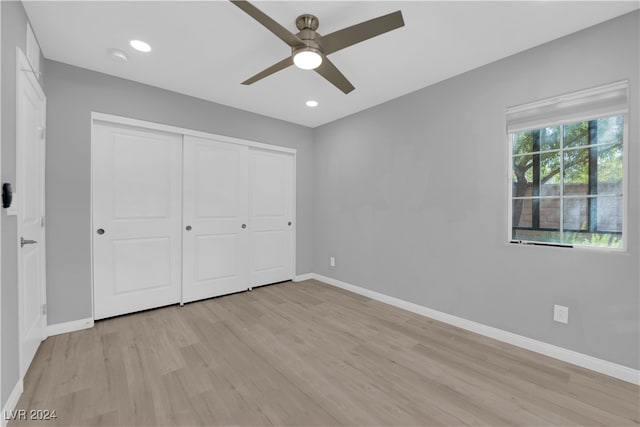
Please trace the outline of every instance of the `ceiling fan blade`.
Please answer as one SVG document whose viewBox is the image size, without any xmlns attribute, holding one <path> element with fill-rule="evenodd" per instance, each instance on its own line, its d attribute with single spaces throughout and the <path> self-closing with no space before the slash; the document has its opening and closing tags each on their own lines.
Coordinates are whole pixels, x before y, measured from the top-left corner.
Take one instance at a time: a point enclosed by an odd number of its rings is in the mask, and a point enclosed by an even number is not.
<svg viewBox="0 0 640 427">
<path fill-rule="evenodd" d="M 234 4 L 261 24 L 279 38 L 291 47 L 303 46 L 305 44 L 298 37 L 260 10 L 246 0 L 229 0 Z"/>
<path fill-rule="evenodd" d="M 292 57 L 288 57 L 258 73 L 252 77 L 241 83 L 244 85 L 249 85 L 279 71 L 288 67 L 289 66 L 293 65 L 293 61 Z"/>
<path fill-rule="evenodd" d="M 381 16 L 334 32 L 317 38 L 317 42 L 322 46 L 325 55 L 327 55 L 384 33 L 404 26 L 404 22 L 401 11 L 397 11 L 387 15 Z"/>
<path fill-rule="evenodd" d="M 350 93 L 355 88 L 337 68 L 329 59 L 325 57 L 319 67 L 314 70 L 335 86 L 346 94 Z"/>
</svg>

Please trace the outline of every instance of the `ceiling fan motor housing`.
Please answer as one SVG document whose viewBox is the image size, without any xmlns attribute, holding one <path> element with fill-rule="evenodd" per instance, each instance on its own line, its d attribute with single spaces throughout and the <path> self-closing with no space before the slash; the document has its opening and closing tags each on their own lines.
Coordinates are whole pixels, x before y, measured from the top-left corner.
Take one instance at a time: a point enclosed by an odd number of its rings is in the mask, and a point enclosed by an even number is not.
<svg viewBox="0 0 640 427">
<path fill-rule="evenodd" d="M 313 15 L 309 14 L 304 14 L 299 16 L 296 20 L 296 27 L 301 31 L 307 29 L 309 29 L 313 31 L 317 30 L 319 25 L 319 21 L 317 17 Z"/>
<path fill-rule="evenodd" d="M 296 27 L 301 31 L 296 36 L 304 42 L 304 46 L 300 46 L 292 47 L 292 55 L 294 56 L 298 53 L 304 51 L 309 51 L 314 52 L 322 56 L 324 56 L 321 48 L 315 40 L 316 36 L 315 29 L 316 31 L 319 25 L 319 21 L 316 16 L 308 14 L 300 15 L 296 20 Z"/>
</svg>

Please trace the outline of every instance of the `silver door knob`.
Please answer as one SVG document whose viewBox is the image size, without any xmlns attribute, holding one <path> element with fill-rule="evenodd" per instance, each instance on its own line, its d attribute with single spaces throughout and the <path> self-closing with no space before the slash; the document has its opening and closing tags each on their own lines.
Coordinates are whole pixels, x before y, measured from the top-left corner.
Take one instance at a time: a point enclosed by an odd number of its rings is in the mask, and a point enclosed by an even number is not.
<svg viewBox="0 0 640 427">
<path fill-rule="evenodd" d="M 24 239 L 22 236 L 20 239 L 20 244 L 22 248 L 24 245 L 35 244 L 38 242 L 35 240 Z"/>
<path fill-rule="evenodd" d="M 242 229 L 246 229 L 247 225 L 246 224 L 242 224 L 241 227 Z"/>
</svg>

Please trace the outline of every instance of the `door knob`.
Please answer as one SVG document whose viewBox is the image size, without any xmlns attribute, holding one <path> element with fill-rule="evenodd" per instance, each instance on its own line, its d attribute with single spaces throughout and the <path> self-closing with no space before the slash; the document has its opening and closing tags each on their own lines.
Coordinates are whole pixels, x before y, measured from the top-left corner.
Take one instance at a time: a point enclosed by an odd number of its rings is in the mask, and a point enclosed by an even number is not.
<svg viewBox="0 0 640 427">
<path fill-rule="evenodd" d="M 291 226 L 292 224 L 292 223 L 290 220 L 288 223 L 288 226 Z"/>
<path fill-rule="evenodd" d="M 24 239 L 22 236 L 20 239 L 20 246 L 23 247 L 24 247 L 24 245 L 32 244 L 36 244 L 38 242 L 35 240 Z"/>
<path fill-rule="evenodd" d="M 192 230 L 192 226 L 188 225 L 184 228 L 188 231 Z"/>
<path fill-rule="evenodd" d="M 97 228 L 97 234 L 102 235 L 106 232 L 105 231 L 103 228 L 99 228 L 98 230 Z"/>
<path fill-rule="evenodd" d="M 242 224 L 241 227 L 243 229 L 244 229 L 248 226 L 246 224 Z"/>
</svg>

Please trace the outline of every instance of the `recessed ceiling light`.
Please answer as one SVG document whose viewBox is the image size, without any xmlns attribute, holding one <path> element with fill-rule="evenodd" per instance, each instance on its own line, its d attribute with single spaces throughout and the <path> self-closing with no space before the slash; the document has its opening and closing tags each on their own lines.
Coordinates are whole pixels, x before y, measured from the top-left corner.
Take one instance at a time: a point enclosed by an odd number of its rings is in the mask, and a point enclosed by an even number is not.
<svg viewBox="0 0 640 427">
<path fill-rule="evenodd" d="M 314 100 L 310 100 L 306 101 L 306 106 L 310 107 L 314 107 L 318 106 L 318 102 Z"/>
<path fill-rule="evenodd" d="M 151 48 L 149 44 L 143 41 L 139 40 L 130 40 L 130 45 L 135 49 L 142 52 L 150 52 Z"/>
<path fill-rule="evenodd" d="M 127 55 L 123 52 L 119 50 L 115 49 L 110 49 L 109 53 L 112 59 L 119 62 L 126 62 L 128 59 Z"/>
</svg>

